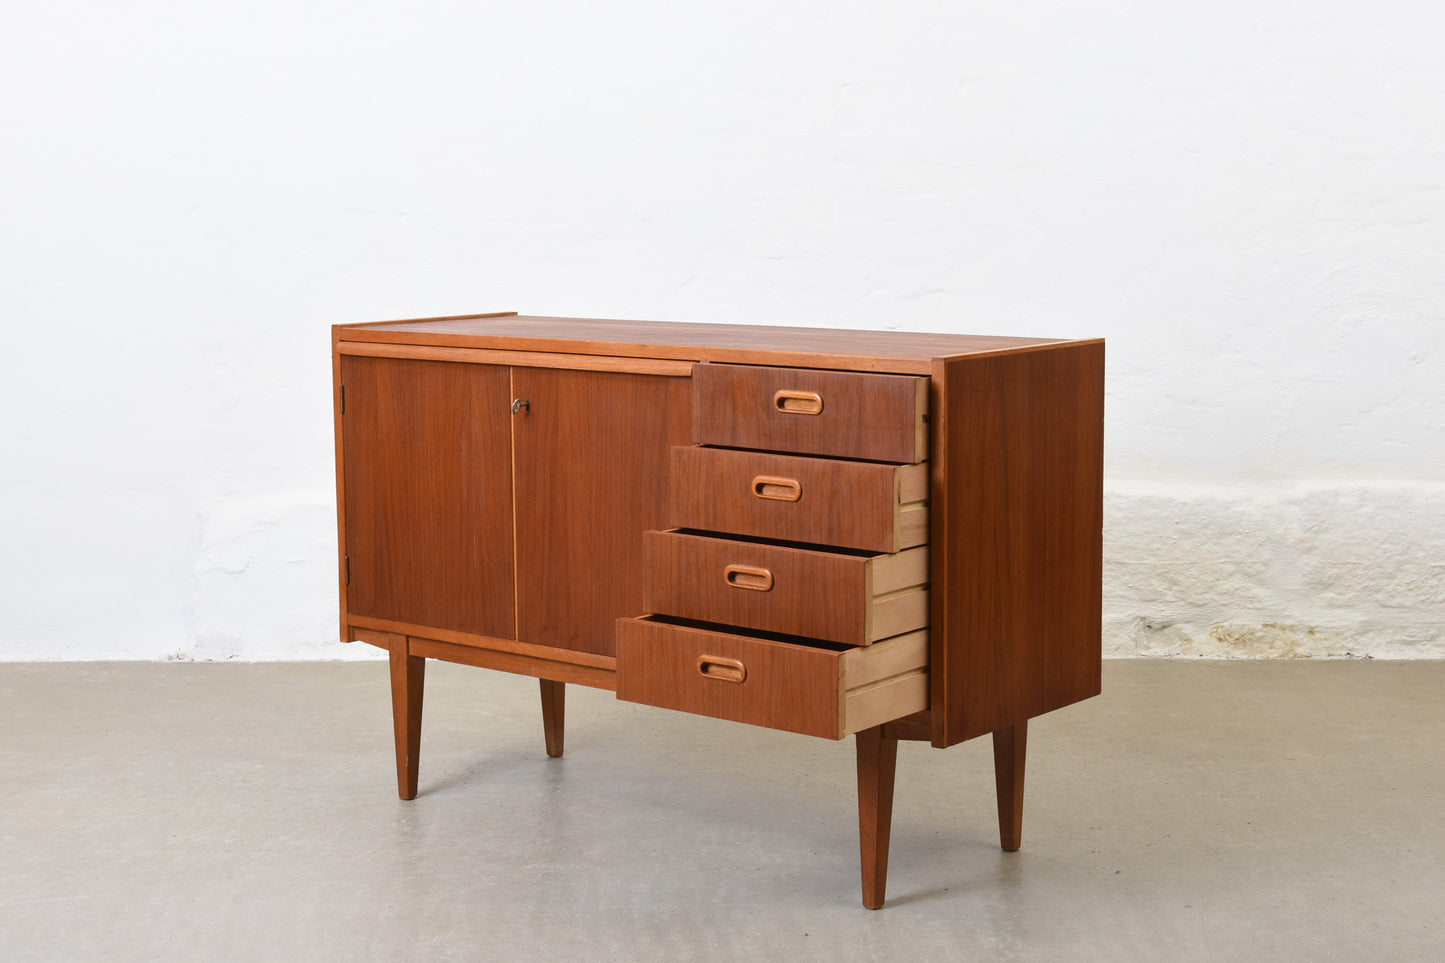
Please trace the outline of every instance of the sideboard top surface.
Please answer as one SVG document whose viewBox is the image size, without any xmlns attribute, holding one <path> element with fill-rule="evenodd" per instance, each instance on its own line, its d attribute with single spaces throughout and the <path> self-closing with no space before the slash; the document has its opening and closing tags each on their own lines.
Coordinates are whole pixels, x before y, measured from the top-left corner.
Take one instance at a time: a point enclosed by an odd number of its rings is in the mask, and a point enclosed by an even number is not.
<svg viewBox="0 0 1445 963">
<path fill-rule="evenodd" d="M 427 319 L 336 326 L 338 340 L 470 348 L 507 349 L 582 354 L 755 364 L 824 366 L 848 369 L 927 374 L 934 358 L 1010 351 L 1057 343 L 1061 339 L 726 324 L 563 318 L 501 314 Z"/>
</svg>

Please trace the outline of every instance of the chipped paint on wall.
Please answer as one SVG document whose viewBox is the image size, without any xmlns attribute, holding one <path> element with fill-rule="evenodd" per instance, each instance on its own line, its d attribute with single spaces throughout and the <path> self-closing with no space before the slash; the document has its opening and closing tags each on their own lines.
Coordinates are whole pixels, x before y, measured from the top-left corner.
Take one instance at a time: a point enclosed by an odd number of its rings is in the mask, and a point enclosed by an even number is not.
<svg viewBox="0 0 1445 963">
<path fill-rule="evenodd" d="M 1104 635 L 1106 655 L 1117 657 L 1294 658 L 1445 658 L 1445 485 L 1408 485 L 1297 486 L 1284 488 L 1112 486 L 1106 498 Z"/>
</svg>

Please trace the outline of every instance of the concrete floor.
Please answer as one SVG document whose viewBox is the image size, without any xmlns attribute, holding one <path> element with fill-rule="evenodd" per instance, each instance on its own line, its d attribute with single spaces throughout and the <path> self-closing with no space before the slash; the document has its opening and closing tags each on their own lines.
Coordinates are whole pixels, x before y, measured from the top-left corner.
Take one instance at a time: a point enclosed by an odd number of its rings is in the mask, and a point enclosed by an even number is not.
<svg viewBox="0 0 1445 963">
<path fill-rule="evenodd" d="M 396 799 L 384 664 L 0 664 L 0 960 L 968 960 L 1441 960 L 1445 940 L 1445 663 L 1317 662 L 1258 663 L 1106 662 L 1104 696 L 1032 723 L 1023 852 L 998 850 L 988 740 L 941 751 L 910 743 L 901 747 L 887 908 L 875 913 L 860 908 L 852 746 L 617 703 L 610 694 L 569 686 L 567 757 L 546 759 L 535 681 L 443 664 L 429 667 L 420 797 Z"/>
</svg>

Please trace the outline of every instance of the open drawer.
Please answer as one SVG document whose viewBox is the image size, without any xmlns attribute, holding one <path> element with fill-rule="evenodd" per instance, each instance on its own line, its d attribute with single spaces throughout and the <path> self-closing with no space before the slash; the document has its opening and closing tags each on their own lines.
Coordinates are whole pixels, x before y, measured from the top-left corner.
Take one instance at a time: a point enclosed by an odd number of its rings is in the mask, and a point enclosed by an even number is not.
<svg viewBox="0 0 1445 963">
<path fill-rule="evenodd" d="M 893 555 L 780 545 L 752 540 L 719 538 L 674 531 L 644 533 L 644 607 L 651 612 L 681 618 L 854 645 L 867 645 L 928 626 L 928 548 L 922 545 Z"/>
<path fill-rule="evenodd" d="M 929 464 L 898 465 L 719 448 L 675 446 L 670 451 L 670 527 L 808 543 L 890 554 L 929 542 Z"/>
<path fill-rule="evenodd" d="M 865 648 L 738 634 L 720 628 L 650 617 L 620 619 L 617 624 L 617 695 L 619 699 L 809 735 L 837 739 L 928 708 L 928 631 L 922 630 L 881 641 Z"/>
</svg>

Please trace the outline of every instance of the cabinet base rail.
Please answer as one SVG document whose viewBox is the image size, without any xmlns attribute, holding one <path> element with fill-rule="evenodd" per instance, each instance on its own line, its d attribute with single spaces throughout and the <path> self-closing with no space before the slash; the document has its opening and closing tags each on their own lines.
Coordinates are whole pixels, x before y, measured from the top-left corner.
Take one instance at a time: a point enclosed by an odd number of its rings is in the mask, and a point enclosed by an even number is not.
<svg viewBox="0 0 1445 963">
<path fill-rule="evenodd" d="M 398 792 L 401 799 L 412 800 L 417 796 L 425 664 L 431 658 L 538 677 L 546 755 L 553 758 L 563 756 L 565 687 L 568 681 L 605 689 L 615 689 L 612 669 L 549 660 L 538 655 L 498 651 L 475 646 L 370 629 L 353 630 L 356 639 L 385 648 L 389 653 Z M 929 713 L 924 711 L 855 734 L 857 766 L 858 804 L 862 905 L 871 910 L 883 907 L 885 899 L 898 741 L 931 740 Z M 992 733 L 1000 844 L 1004 852 L 1018 851 L 1021 841 L 1027 723 L 1026 719 Z"/>
</svg>

